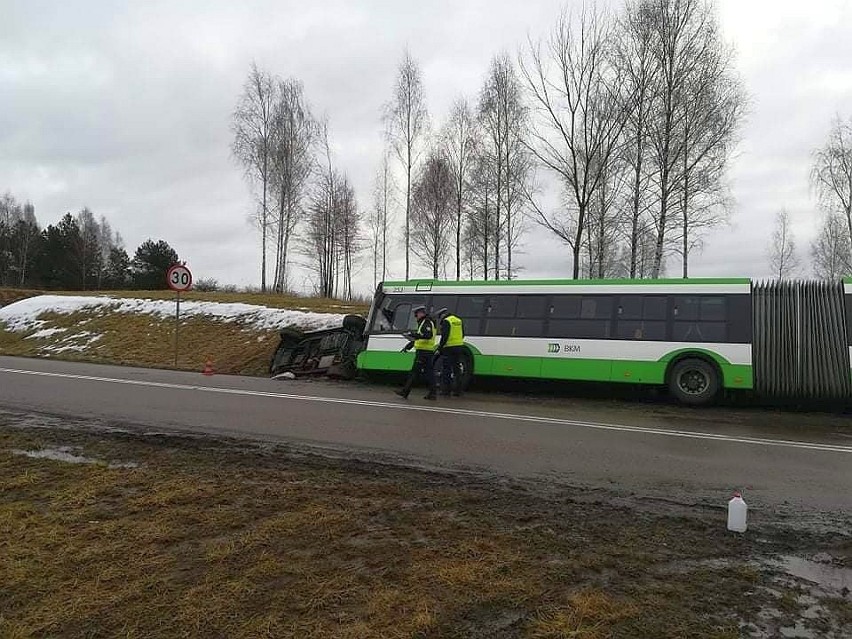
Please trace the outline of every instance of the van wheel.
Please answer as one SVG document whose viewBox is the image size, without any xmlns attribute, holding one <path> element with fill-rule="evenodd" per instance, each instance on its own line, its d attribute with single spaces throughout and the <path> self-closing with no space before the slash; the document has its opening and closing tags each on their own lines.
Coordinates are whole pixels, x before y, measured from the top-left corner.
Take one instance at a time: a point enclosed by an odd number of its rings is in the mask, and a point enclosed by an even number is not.
<svg viewBox="0 0 852 639">
<path fill-rule="evenodd" d="M 679 403 L 694 406 L 707 405 L 715 399 L 719 391 L 719 376 L 714 366 L 702 359 L 685 359 L 676 363 L 671 370 L 669 377 L 669 390 Z"/>
<path fill-rule="evenodd" d="M 358 335 L 363 334 L 366 328 L 366 319 L 360 316 L 351 314 L 345 316 L 342 322 L 343 328 Z"/>
</svg>

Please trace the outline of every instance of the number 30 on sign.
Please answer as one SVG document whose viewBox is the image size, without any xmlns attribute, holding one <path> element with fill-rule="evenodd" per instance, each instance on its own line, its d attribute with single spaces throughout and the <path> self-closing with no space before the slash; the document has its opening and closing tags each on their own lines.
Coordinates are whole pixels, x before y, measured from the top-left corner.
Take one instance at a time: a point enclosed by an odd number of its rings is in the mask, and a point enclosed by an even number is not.
<svg viewBox="0 0 852 639">
<path fill-rule="evenodd" d="M 192 285 L 192 276 L 190 271 L 185 265 L 174 265 L 167 271 L 167 281 L 168 285 L 171 289 L 179 292 L 188 291 Z"/>
</svg>

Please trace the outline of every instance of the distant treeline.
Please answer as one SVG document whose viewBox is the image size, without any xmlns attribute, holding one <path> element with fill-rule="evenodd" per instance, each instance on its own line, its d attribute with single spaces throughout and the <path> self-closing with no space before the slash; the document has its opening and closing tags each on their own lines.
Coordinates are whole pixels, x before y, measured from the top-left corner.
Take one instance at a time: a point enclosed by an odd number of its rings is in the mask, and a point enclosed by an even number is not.
<svg viewBox="0 0 852 639">
<path fill-rule="evenodd" d="M 43 228 L 38 223 L 33 204 L 18 202 L 11 194 L 0 195 L 0 286 L 73 290 L 163 289 L 167 287 L 165 273 L 170 266 L 180 260 L 176 251 L 165 241 L 146 240 L 136 250 L 132 259 L 125 250 L 120 234 L 114 231 L 105 216 L 98 218 L 86 207 L 75 215 L 67 213 L 56 223 Z"/>
</svg>

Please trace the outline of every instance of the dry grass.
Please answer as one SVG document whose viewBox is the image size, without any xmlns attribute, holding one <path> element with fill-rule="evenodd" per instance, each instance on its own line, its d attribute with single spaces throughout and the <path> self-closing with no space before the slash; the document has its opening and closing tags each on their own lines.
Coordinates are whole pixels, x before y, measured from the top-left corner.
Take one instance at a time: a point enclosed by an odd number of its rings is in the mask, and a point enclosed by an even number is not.
<svg viewBox="0 0 852 639">
<path fill-rule="evenodd" d="M 81 312 L 66 315 L 47 314 L 43 316 L 46 328 L 64 328 L 73 334 L 73 329 L 99 334 L 101 338 L 80 352 L 72 350 L 59 353 L 51 353 L 45 349 L 54 346 L 86 345 L 86 338 L 68 341 L 64 334 L 59 334 L 43 339 L 26 339 L 27 334 L 0 331 L 0 354 L 35 357 L 48 355 L 52 358 L 65 360 L 159 368 L 174 368 L 174 322 L 148 315 L 124 313 L 100 314 Z M 177 369 L 201 371 L 208 358 L 212 360 L 217 373 L 263 375 L 267 373 L 269 363 L 278 341 L 277 331 L 260 331 L 236 322 L 227 323 L 197 318 L 182 321 Z"/>
<path fill-rule="evenodd" d="M 4 306 L 26 298 L 33 297 L 41 294 L 43 292 L 34 290 L 24 289 L 4 288 L 0 287 L 0 306 Z"/>
<path fill-rule="evenodd" d="M 112 313 L 95 310 L 65 315 L 46 313 L 39 318 L 45 322 L 42 328 L 68 329 L 68 333 L 55 335 L 41 339 L 26 339 L 29 333 L 15 333 L 0 329 L 0 354 L 34 357 L 47 356 L 58 359 L 159 368 L 174 368 L 174 321 L 144 314 Z M 210 358 L 217 373 L 245 375 L 265 375 L 278 340 L 277 330 L 259 330 L 247 324 L 194 317 L 181 321 L 179 354 L 176 369 L 201 371 Z M 238 302 L 317 312 L 332 312 L 340 314 L 357 313 L 365 314 L 368 309 L 336 300 L 320 299 L 267 294 L 188 293 L 183 299 L 225 302 Z M 175 294 L 164 291 L 141 292 L 101 292 L 108 296 L 156 299 L 173 299 Z M 87 345 L 85 337 L 70 341 L 67 336 L 83 331 L 102 335 L 98 341 Z M 50 352 L 52 346 L 84 346 L 83 351 Z M 0 289 L 8 294 L 11 289 Z"/>
<path fill-rule="evenodd" d="M 658 519 L 600 505 L 590 506 L 561 497 L 547 498 L 450 477 L 288 455 L 282 450 L 245 450 L 206 439 L 150 438 L 135 435 L 3 428 L 0 416 L 0 637 L 335 637 L 515 637 L 592 639 L 638 637 L 722 638 L 738 636 L 732 614 L 755 615 L 766 602 L 742 593 L 756 588 L 756 575 L 729 570 L 660 571 L 654 567 L 716 556 L 749 555 L 748 547 L 733 548 L 707 524 L 679 519 Z M 78 453 L 109 462 L 138 462 L 139 468 L 108 468 L 105 464 L 76 465 L 12 455 L 9 449 L 32 449 L 60 445 L 78 446 Z"/>
<path fill-rule="evenodd" d="M 634 604 L 616 601 L 601 591 L 591 590 L 572 594 L 563 606 L 554 609 L 540 612 L 531 626 L 531 637 L 536 638 L 595 639 L 605 639 L 611 635 L 612 626 L 621 621 L 635 617 L 639 612 L 639 607 Z"/>
</svg>

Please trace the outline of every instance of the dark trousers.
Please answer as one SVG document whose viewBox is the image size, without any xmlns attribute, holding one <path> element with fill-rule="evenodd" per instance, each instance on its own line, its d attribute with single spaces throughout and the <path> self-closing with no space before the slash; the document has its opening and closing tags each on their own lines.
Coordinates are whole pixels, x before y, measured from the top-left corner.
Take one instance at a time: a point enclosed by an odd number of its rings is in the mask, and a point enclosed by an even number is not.
<svg viewBox="0 0 852 639">
<path fill-rule="evenodd" d="M 441 348 L 442 366 L 441 385 L 443 393 L 448 393 L 461 394 L 462 390 L 463 373 L 462 368 L 462 351 L 464 347 L 460 346 L 454 346 Z"/>
<path fill-rule="evenodd" d="M 424 377 L 428 385 L 430 395 L 436 394 L 436 383 L 434 371 L 434 353 L 430 351 L 425 351 L 419 350 L 415 352 L 415 359 L 413 365 L 406 382 L 402 390 L 407 395 L 420 377 Z"/>
</svg>

